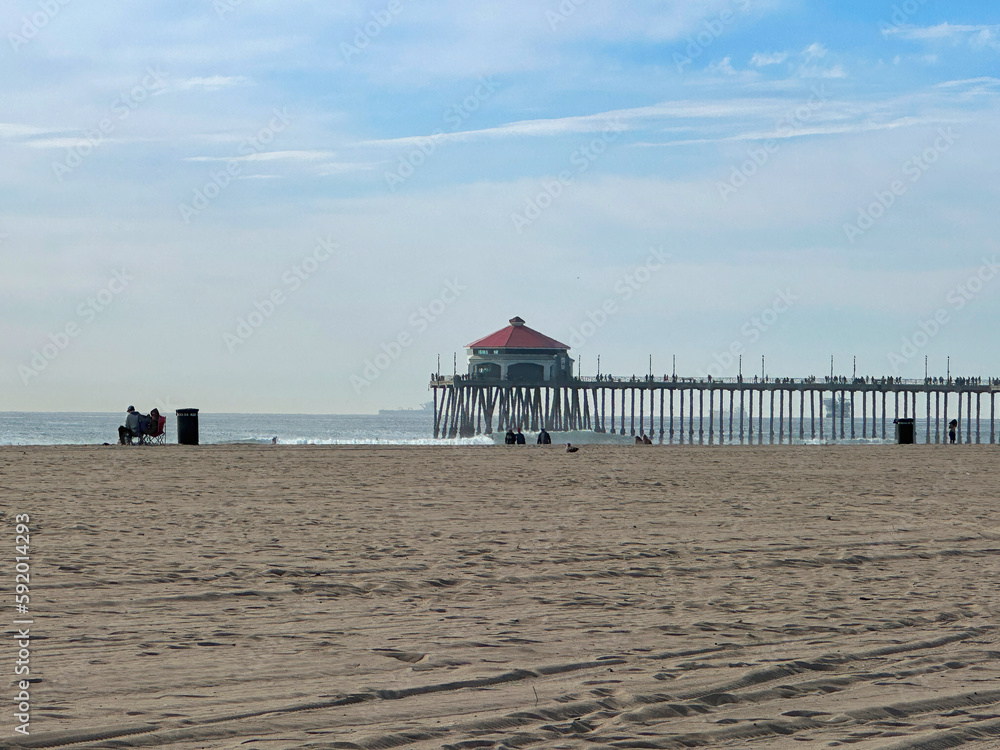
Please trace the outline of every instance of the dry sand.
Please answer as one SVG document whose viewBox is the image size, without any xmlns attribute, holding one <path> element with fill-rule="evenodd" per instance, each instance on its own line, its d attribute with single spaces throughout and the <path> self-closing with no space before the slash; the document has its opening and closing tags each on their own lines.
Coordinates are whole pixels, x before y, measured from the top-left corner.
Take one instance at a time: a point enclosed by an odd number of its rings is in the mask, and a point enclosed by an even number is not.
<svg viewBox="0 0 1000 750">
<path fill-rule="evenodd" d="M 1000 636 L 997 625 L 1000 542 L 1000 450 L 993 446 L 771 447 L 596 447 L 568 456 L 562 447 L 382 448 L 170 446 L 162 448 L 0 448 L 0 506 L 4 515 L 4 590 L 13 588 L 14 513 L 30 513 L 32 526 L 31 733 L 26 742 L 13 732 L 13 688 L 0 718 L 0 746 L 97 748 L 492 748 L 855 747 L 932 748 L 1000 743 Z M 11 681 L 16 646 L 9 636 L 0 652 Z"/>
</svg>

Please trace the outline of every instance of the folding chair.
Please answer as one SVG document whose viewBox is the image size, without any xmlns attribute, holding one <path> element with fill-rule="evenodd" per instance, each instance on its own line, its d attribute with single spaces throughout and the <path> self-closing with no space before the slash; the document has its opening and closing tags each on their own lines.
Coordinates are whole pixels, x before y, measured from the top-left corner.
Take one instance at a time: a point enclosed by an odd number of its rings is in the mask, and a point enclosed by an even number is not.
<svg viewBox="0 0 1000 750">
<path fill-rule="evenodd" d="M 140 436 L 140 443 L 147 445 L 166 445 L 166 423 L 167 419 L 165 415 L 159 415 L 158 424 L 154 427 L 152 427 L 149 433 Z"/>
</svg>

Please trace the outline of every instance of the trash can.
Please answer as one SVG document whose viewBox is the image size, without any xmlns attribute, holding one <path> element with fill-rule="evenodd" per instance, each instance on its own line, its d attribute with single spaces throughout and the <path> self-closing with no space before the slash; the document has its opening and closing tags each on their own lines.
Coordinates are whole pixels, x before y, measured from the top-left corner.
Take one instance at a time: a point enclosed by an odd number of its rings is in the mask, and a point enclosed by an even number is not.
<svg viewBox="0 0 1000 750">
<path fill-rule="evenodd" d="M 896 440 L 898 444 L 915 444 L 915 422 L 914 418 L 898 418 L 894 420 Z"/>
<path fill-rule="evenodd" d="M 199 445 L 198 422 L 198 409 L 176 409 L 177 427 L 177 436 L 178 444 L 183 445 Z"/>
</svg>

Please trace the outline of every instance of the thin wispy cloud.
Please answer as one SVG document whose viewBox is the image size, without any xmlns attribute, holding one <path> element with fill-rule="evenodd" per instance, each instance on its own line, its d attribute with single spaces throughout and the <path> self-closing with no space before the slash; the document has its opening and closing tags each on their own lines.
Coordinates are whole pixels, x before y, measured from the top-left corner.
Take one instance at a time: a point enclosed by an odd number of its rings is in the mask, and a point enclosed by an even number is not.
<svg viewBox="0 0 1000 750">
<path fill-rule="evenodd" d="M 314 161 L 332 158 L 336 154 L 326 151 L 302 151 L 286 150 L 284 151 L 270 151 L 234 156 L 197 156 L 185 157 L 183 161 L 198 162 L 261 162 L 286 160 L 301 161 Z"/>
<path fill-rule="evenodd" d="M 777 52 L 773 53 L 755 53 L 751 59 L 750 64 L 756 67 L 762 67 L 779 64 L 788 59 L 789 55 L 787 52 Z"/>
<path fill-rule="evenodd" d="M 810 62 L 816 60 L 824 58 L 828 51 L 826 47 L 820 43 L 815 42 L 803 50 L 801 54 L 805 58 L 806 62 Z"/>
<path fill-rule="evenodd" d="M 253 85 L 253 80 L 245 76 L 224 76 L 216 75 L 205 77 L 193 77 L 176 81 L 169 81 L 163 88 L 167 91 L 203 91 L 212 92 L 227 88 Z"/>
<path fill-rule="evenodd" d="M 721 60 L 708 66 L 707 71 L 711 73 L 726 75 L 737 75 L 738 71 L 733 68 L 731 58 L 727 56 Z"/>
<path fill-rule="evenodd" d="M 946 22 L 934 26 L 922 27 L 906 25 L 884 29 L 885 34 L 908 40 L 930 42 L 946 42 L 954 45 L 967 44 L 974 49 L 1000 49 L 1000 25 L 979 25 L 951 24 Z"/>
<path fill-rule="evenodd" d="M 845 124 L 832 124 L 800 127 L 795 129 L 783 128 L 761 131 L 749 131 L 713 138 L 689 139 L 678 139 L 656 144 L 649 143 L 637 144 L 647 146 L 688 146 L 718 143 L 793 139 L 820 136 L 837 136 L 866 133 L 940 124 L 940 120 L 929 118 L 903 117 L 889 122 L 861 122 Z"/>
<path fill-rule="evenodd" d="M 713 101 L 698 101 L 684 100 L 628 109 L 612 110 L 586 115 L 520 121 L 489 128 L 451 133 L 419 135 L 373 141 L 361 141 L 355 146 L 404 147 L 424 144 L 431 139 L 437 142 L 529 137 L 547 138 L 603 132 L 613 128 L 628 130 L 649 126 L 652 122 L 679 119 L 713 119 L 731 117 L 742 117 L 774 111 L 779 100 L 746 99 L 745 98 Z"/>
<path fill-rule="evenodd" d="M 14 123 L 0 123 L 0 138 L 7 139 L 17 139 L 29 136 L 34 136 L 54 132 L 50 129 L 27 125 Z"/>
</svg>

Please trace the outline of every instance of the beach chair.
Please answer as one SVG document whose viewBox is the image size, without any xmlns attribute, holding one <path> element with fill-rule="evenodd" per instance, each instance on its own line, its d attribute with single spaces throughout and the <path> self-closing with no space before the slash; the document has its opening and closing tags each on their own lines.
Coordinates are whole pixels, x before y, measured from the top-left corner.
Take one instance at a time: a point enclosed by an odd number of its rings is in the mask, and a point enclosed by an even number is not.
<svg viewBox="0 0 1000 750">
<path fill-rule="evenodd" d="M 166 445 L 166 423 L 167 419 L 165 415 L 159 415 L 157 424 L 151 427 L 149 432 L 139 436 L 139 440 L 140 444 L 149 445 Z"/>
</svg>

